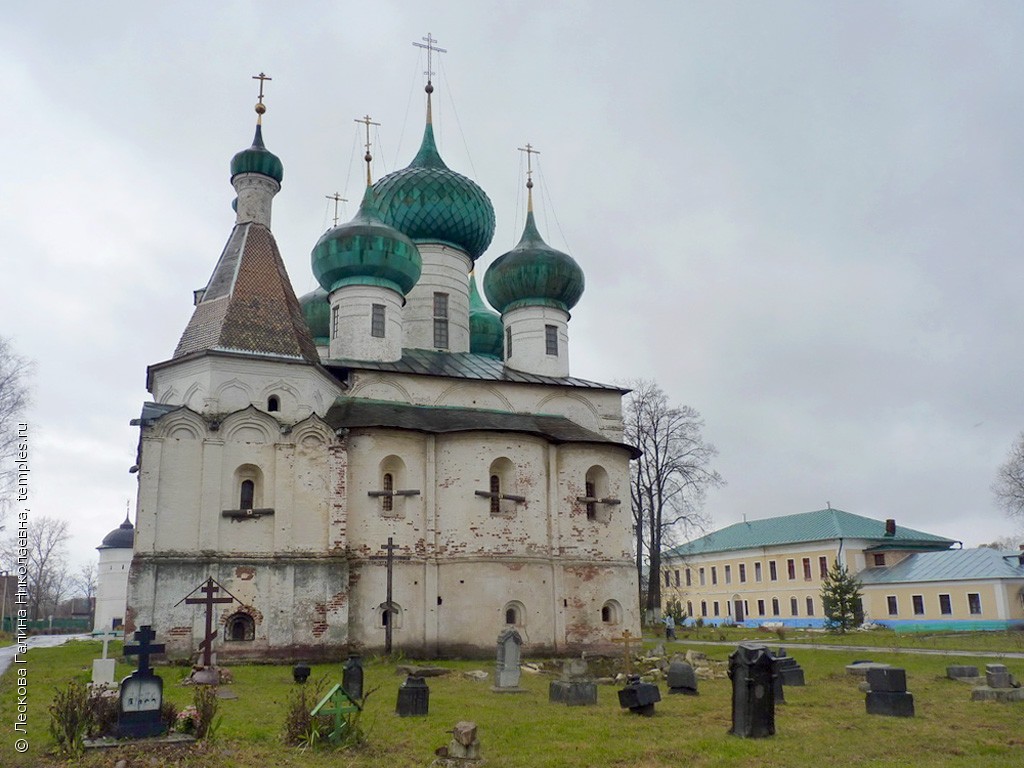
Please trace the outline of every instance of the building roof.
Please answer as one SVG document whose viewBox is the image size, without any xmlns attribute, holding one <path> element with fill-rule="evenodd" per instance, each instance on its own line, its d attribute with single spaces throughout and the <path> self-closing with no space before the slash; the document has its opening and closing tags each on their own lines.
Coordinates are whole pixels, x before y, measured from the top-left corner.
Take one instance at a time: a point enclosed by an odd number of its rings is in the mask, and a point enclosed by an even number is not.
<svg viewBox="0 0 1024 768">
<path fill-rule="evenodd" d="M 665 555 L 680 557 L 771 546 L 843 539 L 874 540 L 888 548 L 912 549 L 917 548 L 937 549 L 950 547 L 957 542 L 939 536 L 897 526 L 894 535 L 886 536 L 886 522 L 835 509 L 830 508 L 811 512 L 737 523 L 669 550 Z"/>
<path fill-rule="evenodd" d="M 1020 553 L 1007 553 L 983 547 L 975 549 L 962 549 L 914 553 L 892 566 L 883 568 L 867 568 L 857 575 L 862 584 L 902 583 L 1012 578 L 1024 580 L 1024 568 L 1019 559 Z"/>
<path fill-rule="evenodd" d="M 436 434 L 475 431 L 498 431 L 534 434 L 555 443 L 595 443 L 625 447 L 635 456 L 636 448 L 615 442 L 596 432 L 590 431 L 562 416 L 511 412 L 443 406 L 412 405 L 398 402 L 339 397 L 328 411 L 325 420 L 334 429 L 376 427 L 404 429 Z"/>
<path fill-rule="evenodd" d="M 134 547 L 134 527 L 126 515 L 126 518 L 119 527 L 108 533 L 103 539 L 101 545 L 96 549 L 110 549 L 114 548 L 131 549 Z"/>
<path fill-rule="evenodd" d="M 318 354 L 301 308 L 292 288 L 275 240 L 268 227 L 248 221 L 235 226 L 206 288 L 203 292 L 173 355 L 177 358 L 202 351 L 219 350 L 287 357 L 314 363 L 318 362 Z"/>
<path fill-rule="evenodd" d="M 616 386 L 602 384 L 572 377 L 557 377 L 538 375 L 507 368 L 502 361 L 493 357 L 470 353 L 455 353 L 418 349 L 404 349 L 402 358 L 394 362 L 363 361 L 344 359 L 325 360 L 323 365 L 337 375 L 344 373 L 338 369 L 372 370 L 419 375 L 441 376 L 454 378 L 550 385 L 609 390 L 624 393 L 628 391 Z"/>
</svg>

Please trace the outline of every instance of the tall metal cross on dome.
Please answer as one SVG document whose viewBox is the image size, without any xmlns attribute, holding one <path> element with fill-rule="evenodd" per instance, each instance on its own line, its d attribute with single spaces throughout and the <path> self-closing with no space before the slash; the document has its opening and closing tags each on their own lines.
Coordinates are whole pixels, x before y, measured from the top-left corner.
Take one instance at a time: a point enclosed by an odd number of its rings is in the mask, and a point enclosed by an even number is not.
<svg viewBox="0 0 1024 768">
<path fill-rule="evenodd" d="M 336 192 L 332 195 L 325 195 L 326 198 L 334 201 L 334 216 L 333 218 L 334 226 L 338 225 L 339 218 L 338 211 L 338 202 L 349 202 L 346 198 L 341 197 L 340 193 Z"/>
<path fill-rule="evenodd" d="M 380 122 L 374 122 L 368 114 L 361 118 L 355 119 L 355 122 L 365 124 L 366 132 L 365 152 L 364 159 L 367 165 L 367 184 L 369 187 L 372 183 L 371 168 L 372 155 L 370 151 L 371 144 L 370 139 L 370 126 L 380 126 Z"/>
<path fill-rule="evenodd" d="M 428 79 L 428 86 L 431 82 L 432 76 L 434 73 L 432 70 L 432 53 L 436 51 L 438 53 L 447 53 L 447 49 L 441 48 L 435 45 L 438 41 L 432 37 L 430 32 L 426 37 L 420 38 L 427 44 L 413 42 L 413 46 L 427 49 L 427 69 L 425 73 Z"/>
<path fill-rule="evenodd" d="M 273 79 L 261 72 L 257 75 L 252 77 L 252 78 L 260 81 L 258 98 L 258 102 L 255 109 L 258 115 L 258 124 L 261 123 L 262 115 L 267 109 L 263 103 L 264 94 L 263 90 L 265 81 L 269 81 Z"/>
<path fill-rule="evenodd" d="M 528 164 L 527 176 L 528 176 L 527 184 L 528 194 L 528 209 L 532 212 L 532 190 L 533 186 L 532 175 L 532 154 L 540 154 L 539 150 L 534 149 L 530 143 L 527 143 L 525 147 L 518 148 L 518 150 L 526 153 Z"/>
</svg>

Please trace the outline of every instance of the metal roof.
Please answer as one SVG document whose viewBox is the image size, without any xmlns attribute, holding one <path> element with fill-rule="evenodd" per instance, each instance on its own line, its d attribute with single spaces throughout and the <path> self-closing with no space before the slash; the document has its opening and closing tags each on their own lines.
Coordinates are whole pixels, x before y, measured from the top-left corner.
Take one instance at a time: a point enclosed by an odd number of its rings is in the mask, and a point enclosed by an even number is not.
<svg viewBox="0 0 1024 768">
<path fill-rule="evenodd" d="M 912 548 L 927 546 L 937 549 L 950 547 L 957 542 L 942 537 L 900 526 L 896 527 L 895 535 L 885 535 L 885 522 L 835 509 L 829 508 L 824 510 L 742 522 L 727 527 L 674 548 L 666 552 L 666 556 L 686 556 L 790 544 L 843 539 L 858 539 L 875 540 L 880 545 L 888 545 L 892 548 Z"/>
<path fill-rule="evenodd" d="M 402 358 L 394 362 L 363 361 L 347 359 L 333 359 L 323 361 L 324 366 L 330 369 L 370 370 L 419 375 L 441 376 L 453 378 L 576 387 L 582 388 L 612 390 L 623 393 L 627 391 L 619 387 L 571 377 L 554 377 L 526 373 L 506 367 L 502 361 L 493 357 L 469 353 L 456 353 L 419 349 L 404 349 Z"/>
<path fill-rule="evenodd" d="M 976 549 L 964 549 L 917 553 L 911 555 L 892 566 L 884 568 L 867 568 L 859 573 L 858 577 L 863 584 L 901 583 L 1014 578 L 1024 580 L 1024 568 L 1018 560 L 1020 553 L 1006 553 L 983 547 Z"/>
</svg>

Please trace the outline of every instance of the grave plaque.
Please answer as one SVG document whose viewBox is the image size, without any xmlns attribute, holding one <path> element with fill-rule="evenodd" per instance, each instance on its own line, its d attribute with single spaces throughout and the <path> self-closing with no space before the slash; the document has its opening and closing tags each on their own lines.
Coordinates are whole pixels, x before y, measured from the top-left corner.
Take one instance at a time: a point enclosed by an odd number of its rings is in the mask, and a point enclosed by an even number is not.
<svg viewBox="0 0 1024 768">
<path fill-rule="evenodd" d="M 587 660 L 583 658 L 574 658 L 563 661 L 561 679 L 553 681 L 549 684 L 549 702 L 562 703 L 569 706 L 585 706 L 597 704 L 597 683 L 589 677 Z"/>
<path fill-rule="evenodd" d="M 972 665 L 954 665 L 946 667 L 947 678 L 952 679 L 962 679 L 964 678 L 971 679 L 979 677 L 979 672 L 977 667 Z"/>
<path fill-rule="evenodd" d="M 867 714 L 887 716 L 910 717 L 915 715 L 913 695 L 906 690 L 906 674 L 904 669 L 888 667 L 867 670 L 866 678 L 869 689 L 866 694 L 866 708 Z"/>
<path fill-rule="evenodd" d="M 989 688 L 1000 689 L 1013 687 L 1010 678 L 1010 674 L 1007 667 L 1002 664 L 986 664 L 986 684 Z"/>
<path fill-rule="evenodd" d="M 774 735 L 775 731 L 774 671 L 771 657 L 766 646 L 755 643 L 741 643 L 730 656 L 728 673 L 733 686 L 732 709 L 733 724 L 729 734 L 747 738 L 761 738 Z"/>
<path fill-rule="evenodd" d="M 666 681 L 669 688 L 668 694 L 698 695 L 698 686 L 695 671 L 689 663 L 679 660 L 671 661 L 666 677 Z"/>
<path fill-rule="evenodd" d="M 149 664 L 149 659 L 152 654 L 164 653 L 164 644 L 152 644 L 155 634 L 150 626 L 146 625 L 133 634 L 138 645 L 124 647 L 124 655 L 137 655 L 139 659 L 138 669 L 121 682 L 117 727 L 116 731 L 118 738 L 139 738 L 161 735 L 165 729 L 161 719 L 162 693 L 162 679 L 153 673 Z"/>
<path fill-rule="evenodd" d="M 515 628 L 507 628 L 500 633 L 497 640 L 497 656 L 495 674 L 495 685 L 492 690 L 498 692 L 520 692 L 525 689 L 519 688 L 522 638 Z"/>
<path fill-rule="evenodd" d="M 429 708 L 429 688 L 422 677 L 409 676 L 405 682 L 399 687 L 396 708 L 396 713 L 401 716 L 427 716 Z"/>
</svg>

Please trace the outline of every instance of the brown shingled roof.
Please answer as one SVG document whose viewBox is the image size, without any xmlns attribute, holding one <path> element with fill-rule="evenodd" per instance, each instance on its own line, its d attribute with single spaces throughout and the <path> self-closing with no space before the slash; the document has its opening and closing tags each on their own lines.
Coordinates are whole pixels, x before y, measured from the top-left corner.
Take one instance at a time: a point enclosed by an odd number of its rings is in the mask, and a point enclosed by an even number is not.
<svg viewBox="0 0 1024 768">
<path fill-rule="evenodd" d="M 175 350 L 174 358 L 205 350 L 227 350 L 301 358 L 311 362 L 319 362 L 315 345 L 288 277 L 273 235 L 266 226 L 250 222 L 235 225 L 206 289 Z"/>
</svg>

